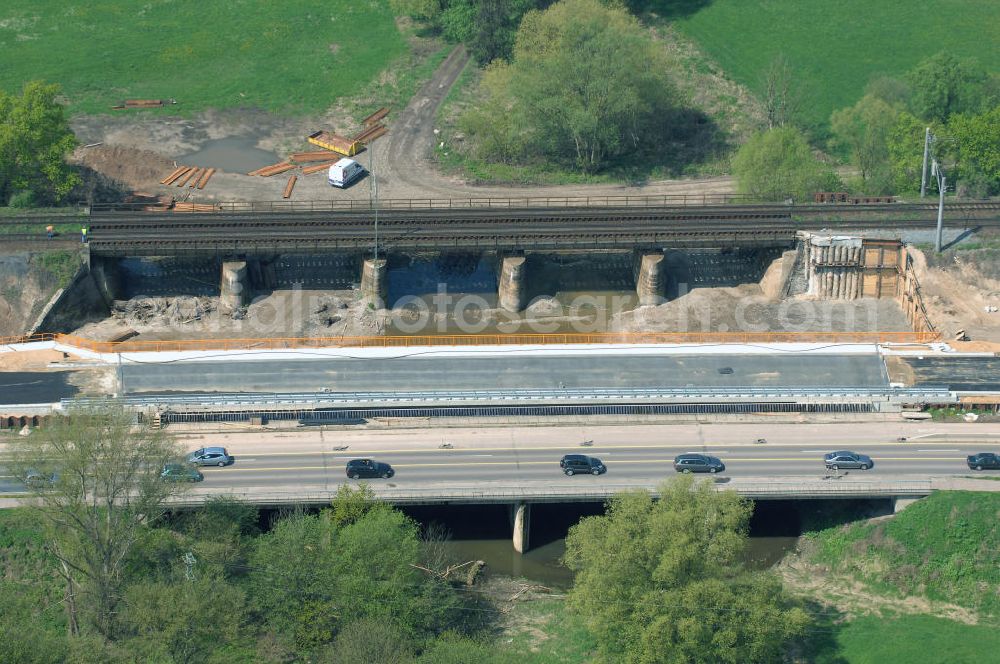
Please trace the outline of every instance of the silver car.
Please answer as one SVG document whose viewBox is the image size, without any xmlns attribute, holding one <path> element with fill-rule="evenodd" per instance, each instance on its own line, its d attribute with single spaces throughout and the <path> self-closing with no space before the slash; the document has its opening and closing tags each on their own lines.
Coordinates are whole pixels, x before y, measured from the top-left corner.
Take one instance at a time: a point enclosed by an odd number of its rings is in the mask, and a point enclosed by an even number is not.
<svg viewBox="0 0 1000 664">
<path fill-rule="evenodd" d="M 836 451 L 824 455 L 824 460 L 826 468 L 831 470 L 848 469 L 854 469 L 867 470 L 873 467 L 873 461 L 869 456 L 849 451 Z"/>
<path fill-rule="evenodd" d="M 230 456 L 225 448 L 221 447 L 206 447 L 194 451 L 186 456 L 186 461 L 196 466 L 214 466 L 223 467 L 231 464 L 235 461 L 234 457 Z"/>
</svg>

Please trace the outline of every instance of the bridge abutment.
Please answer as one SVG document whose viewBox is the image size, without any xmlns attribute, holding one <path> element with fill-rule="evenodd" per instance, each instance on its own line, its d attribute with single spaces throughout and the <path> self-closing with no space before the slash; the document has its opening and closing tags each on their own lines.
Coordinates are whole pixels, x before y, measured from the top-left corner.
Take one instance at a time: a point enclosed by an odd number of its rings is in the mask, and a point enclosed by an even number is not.
<svg viewBox="0 0 1000 664">
<path fill-rule="evenodd" d="M 90 274 L 100 294 L 106 305 L 111 306 L 113 301 L 123 299 L 124 292 L 117 259 L 94 256 L 90 260 Z"/>
<path fill-rule="evenodd" d="M 505 256 L 501 258 L 498 293 L 500 306 L 505 310 L 512 312 L 519 312 L 525 307 L 526 301 L 526 258 L 522 256 Z"/>
<path fill-rule="evenodd" d="M 515 551 L 522 554 L 526 552 L 530 545 L 530 503 L 523 502 L 519 502 L 512 505 L 513 515 L 513 547 Z"/>
<path fill-rule="evenodd" d="M 220 292 L 220 308 L 234 310 L 246 304 L 248 300 L 249 290 L 249 274 L 246 261 L 227 261 L 222 264 Z"/>
<path fill-rule="evenodd" d="M 363 262 L 360 288 L 363 299 L 373 304 L 379 309 L 384 308 L 388 294 L 387 271 L 387 261 L 383 259 L 367 259 Z"/>
<path fill-rule="evenodd" d="M 665 257 L 663 253 L 646 253 L 639 256 L 636 278 L 636 290 L 640 306 L 657 305 L 663 302 L 665 290 Z"/>
<path fill-rule="evenodd" d="M 920 497 L 894 497 L 892 501 L 893 514 L 901 512 L 902 510 L 920 500 Z"/>
</svg>

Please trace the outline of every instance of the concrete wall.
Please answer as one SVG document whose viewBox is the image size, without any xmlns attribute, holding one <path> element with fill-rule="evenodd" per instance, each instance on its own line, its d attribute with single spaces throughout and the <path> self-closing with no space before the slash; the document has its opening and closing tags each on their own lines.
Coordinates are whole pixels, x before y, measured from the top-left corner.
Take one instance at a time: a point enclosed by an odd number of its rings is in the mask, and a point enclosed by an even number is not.
<svg viewBox="0 0 1000 664">
<path fill-rule="evenodd" d="M 921 289 L 915 273 L 914 262 L 909 247 L 903 247 L 901 253 L 901 264 L 896 299 L 915 332 L 934 332 L 935 330 L 928 316 L 923 302 Z"/>
<path fill-rule="evenodd" d="M 781 257 L 773 260 L 767 268 L 760 282 L 761 288 L 765 297 L 773 301 L 781 300 L 785 294 L 788 282 L 792 275 L 797 255 L 797 250 L 790 250 L 783 253 Z"/>
<path fill-rule="evenodd" d="M 28 333 L 44 332 L 49 333 L 68 333 L 91 321 L 103 319 L 109 314 L 109 304 L 95 280 L 94 275 L 87 265 L 82 265 L 69 285 L 56 293 L 43 310 Z"/>
</svg>

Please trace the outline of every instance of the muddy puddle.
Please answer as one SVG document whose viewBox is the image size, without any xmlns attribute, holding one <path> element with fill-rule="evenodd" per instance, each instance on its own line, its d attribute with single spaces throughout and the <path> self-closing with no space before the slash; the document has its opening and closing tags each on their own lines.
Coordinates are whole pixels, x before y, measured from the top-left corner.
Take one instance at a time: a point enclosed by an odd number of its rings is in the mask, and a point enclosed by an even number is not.
<svg viewBox="0 0 1000 664">
<path fill-rule="evenodd" d="M 245 173 L 280 161 L 279 155 L 256 147 L 257 140 L 249 137 L 226 137 L 205 142 L 199 150 L 178 157 L 177 161 L 184 164 L 207 168 L 214 168 L 228 172 Z"/>
</svg>

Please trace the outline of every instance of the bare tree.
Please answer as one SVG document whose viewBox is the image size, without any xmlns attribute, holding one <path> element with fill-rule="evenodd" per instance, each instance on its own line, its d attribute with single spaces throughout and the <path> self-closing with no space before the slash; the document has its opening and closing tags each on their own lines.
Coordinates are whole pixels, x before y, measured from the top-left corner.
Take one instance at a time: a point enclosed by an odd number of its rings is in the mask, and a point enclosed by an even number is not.
<svg viewBox="0 0 1000 664">
<path fill-rule="evenodd" d="M 147 524 L 162 516 L 169 498 L 184 490 L 180 483 L 163 481 L 159 475 L 164 464 L 180 455 L 176 443 L 161 431 L 133 423 L 133 415 L 120 408 L 101 410 L 74 411 L 66 417 L 59 417 L 10 445 L 10 468 L 26 482 L 33 495 L 30 507 L 40 514 L 47 545 L 59 563 L 58 572 L 66 582 L 66 607 L 70 632 L 78 631 L 81 608 L 94 628 L 106 638 L 114 638 L 116 610 L 120 601 L 125 559 Z"/>
<path fill-rule="evenodd" d="M 791 123 L 793 118 L 800 110 L 801 96 L 794 79 L 792 68 L 785 57 L 779 53 L 772 61 L 764 75 L 764 106 L 769 129 L 784 126 Z"/>
</svg>

